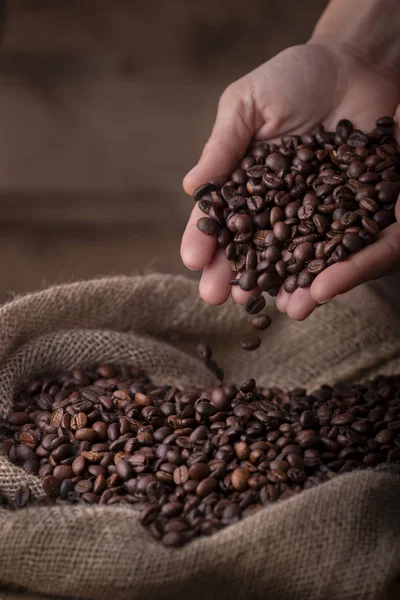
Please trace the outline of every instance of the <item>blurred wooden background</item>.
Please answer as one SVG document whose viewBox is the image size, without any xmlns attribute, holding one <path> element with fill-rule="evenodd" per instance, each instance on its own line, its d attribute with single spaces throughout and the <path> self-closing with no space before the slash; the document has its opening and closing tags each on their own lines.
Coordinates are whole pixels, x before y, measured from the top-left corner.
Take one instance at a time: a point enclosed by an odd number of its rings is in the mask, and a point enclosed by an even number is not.
<svg viewBox="0 0 400 600">
<path fill-rule="evenodd" d="M 297 0 L 203 0 L 197 3 L 178 0 L 143 2 L 124 0 L 34 0 L 11 0 L 0 47 L 0 301 L 13 292 L 29 291 L 45 283 L 112 273 L 132 273 L 150 266 L 165 272 L 186 272 L 179 259 L 180 237 L 193 202 L 181 191 L 181 178 L 195 162 L 213 122 L 219 94 L 230 83 L 287 46 L 305 41 L 326 4 L 324 0 L 310 0 L 300 5 Z"/>
</svg>

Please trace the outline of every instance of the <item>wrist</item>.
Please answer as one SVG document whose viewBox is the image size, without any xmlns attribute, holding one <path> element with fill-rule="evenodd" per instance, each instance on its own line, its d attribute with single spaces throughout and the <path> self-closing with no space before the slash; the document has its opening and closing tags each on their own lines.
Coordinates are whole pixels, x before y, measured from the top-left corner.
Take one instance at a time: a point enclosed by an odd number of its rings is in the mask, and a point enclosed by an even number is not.
<svg viewBox="0 0 400 600">
<path fill-rule="evenodd" d="M 332 48 L 337 47 L 374 69 L 398 78 L 400 74 L 400 13 L 398 0 L 336 0 L 332 0 L 317 24 L 309 42 L 313 44 L 321 44 Z"/>
</svg>

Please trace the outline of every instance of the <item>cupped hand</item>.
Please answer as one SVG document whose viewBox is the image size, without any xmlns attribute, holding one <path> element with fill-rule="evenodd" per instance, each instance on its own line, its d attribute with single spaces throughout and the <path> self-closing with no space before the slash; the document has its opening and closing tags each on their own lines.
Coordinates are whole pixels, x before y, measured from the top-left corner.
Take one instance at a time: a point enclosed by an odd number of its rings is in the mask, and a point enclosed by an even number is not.
<svg viewBox="0 0 400 600">
<path fill-rule="evenodd" d="M 231 173 L 238 165 L 252 139 L 270 141 L 286 134 L 304 134 L 320 123 L 332 130 L 341 118 L 351 119 L 356 127 L 368 131 L 374 128 L 376 119 L 382 116 L 400 117 L 400 81 L 391 73 L 381 72 L 366 64 L 352 52 L 340 46 L 310 43 L 306 45 L 289 48 L 227 88 L 220 99 L 215 125 L 197 166 L 184 178 L 184 189 L 191 195 L 196 187 L 220 175 Z M 317 277 L 310 288 L 297 290 L 291 295 L 281 289 L 277 298 L 277 308 L 294 319 L 303 320 L 320 304 L 366 281 L 378 278 L 400 268 L 400 198 L 396 212 L 397 222 L 383 231 L 377 242 L 342 262 L 332 265 Z M 200 285 L 200 294 L 209 304 L 221 304 L 231 295 L 236 302 L 243 303 L 248 295 L 237 286 L 231 287 L 229 283 L 234 275 L 223 251 L 217 248 L 215 237 L 205 235 L 197 229 L 196 222 L 203 214 L 195 205 L 182 239 L 181 252 L 182 260 L 189 269 L 198 270 L 203 269 Z"/>
</svg>

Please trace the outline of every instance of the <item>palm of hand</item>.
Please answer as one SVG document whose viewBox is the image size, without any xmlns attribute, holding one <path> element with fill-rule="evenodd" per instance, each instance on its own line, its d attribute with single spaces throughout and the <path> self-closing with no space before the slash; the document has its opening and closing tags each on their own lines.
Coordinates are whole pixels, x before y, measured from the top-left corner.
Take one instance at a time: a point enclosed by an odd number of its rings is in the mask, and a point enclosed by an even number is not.
<svg viewBox="0 0 400 600">
<path fill-rule="evenodd" d="M 217 120 L 212 134 L 196 170 L 185 179 L 185 189 L 190 193 L 198 185 L 218 175 L 231 172 L 241 158 L 251 138 L 271 140 L 289 133 L 305 133 L 321 122 L 328 128 L 333 129 L 339 119 L 349 118 L 361 129 L 370 130 L 379 116 L 399 114 L 400 87 L 389 75 L 375 72 L 343 49 L 316 45 L 306 45 L 288 49 L 229 87 L 221 98 Z M 277 307 L 294 319 L 304 319 L 322 302 L 367 280 L 382 276 L 400 262 L 400 223 L 395 223 L 383 232 L 378 242 L 342 263 L 335 264 L 319 275 L 309 289 L 298 289 L 290 295 L 282 289 L 277 298 Z M 201 296 L 212 305 L 224 302 L 231 292 L 235 301 L 243 303 L 248 294 L 235 287 L 231 289 L 228 282 L 232 277 L 230 266 L 222 251 L 216 251 L 216 240 L 199 232 L 195 226 L 201 212 L 195 206 L 182 242 L 182 258 L 189 268 L 204 268 L 200 289 Z M 400 200 L 396 218 L 400 221 Z"/>
</svg>

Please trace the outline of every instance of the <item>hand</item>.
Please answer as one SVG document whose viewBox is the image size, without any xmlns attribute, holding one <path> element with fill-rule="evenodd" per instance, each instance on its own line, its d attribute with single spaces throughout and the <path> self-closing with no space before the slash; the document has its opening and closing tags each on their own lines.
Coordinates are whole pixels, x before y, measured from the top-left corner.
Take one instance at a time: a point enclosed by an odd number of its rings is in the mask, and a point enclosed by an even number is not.
<svg viewBox="0 0 400 600">
<path fill-rule="evenodd" d="M 285 134 L 303 134 L 322 121 L 327 129 L 333 129 L 341 118 L 352 119 L 356 127 L 368 131 L 374 128 L 376 119 L 382 116 L 400 117 L 400 79 L 387 69 L 370 67 L 353 52 L 340 44 L 324 43 L 310 43 L 302 46 L 289 48 L 227 88 L 221 97 L 215 125 L 198 164 L 184 179 L 184 188 L 190 195 L 197 186 L 223 174 L 228 174 L 235 169 L 252 138 L 269 141 Z M 396 223 L 384 230 L 377 242 L 345 261 L 331 266 L 318 276 L 309 289 L 298 289 L 291 295 L 281 289 L 277 298 L 277 308 L 294 319 L 303 320 L 320 304 L 368 280 L 379 278 L 400 267 L 400 199 L 397 204 Z M 229 281 L 234 276 L 223 252 L 216 249 L 215 237 L 203 235 L 196 227 L 197 220 L 203 215 L 197 205 L 193 210 L 182 240 L 181 253 L 184 264 L 192 270 L 204 269 L 200 284 L 200 295 L 210 304 L 222 304 L 231 293 L 236 302 L 243 303 L 248 295 L 236 286 L 231 289 Z"/>
</svg>

